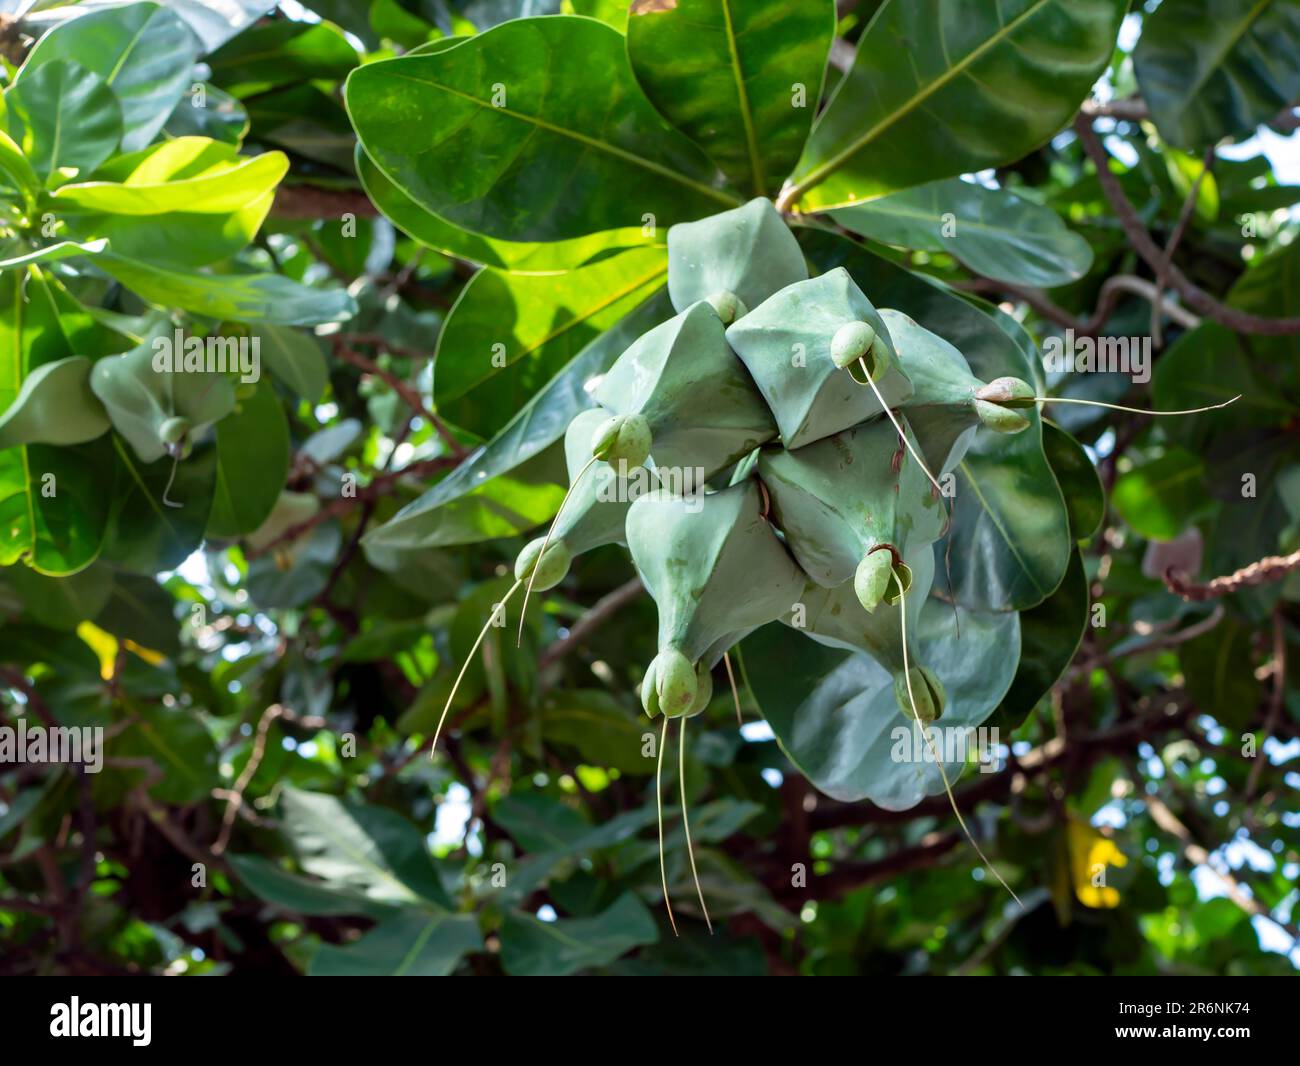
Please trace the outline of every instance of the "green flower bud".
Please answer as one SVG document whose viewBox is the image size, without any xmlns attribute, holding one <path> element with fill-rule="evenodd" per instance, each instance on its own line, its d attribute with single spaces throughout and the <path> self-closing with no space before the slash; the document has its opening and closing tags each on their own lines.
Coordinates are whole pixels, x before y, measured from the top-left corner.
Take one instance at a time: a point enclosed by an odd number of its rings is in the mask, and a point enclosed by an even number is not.
<svg viewBox="0 0 1300 1066">
<path fill-rule="evenodd" d="M 977 399 L 1012 408 L 1033 406 L 1035 402 L 1035 392 L 1027 382 L 1015 377 L 1006 376 L 995 379 L 974 393 Z"/>
<path fill-rule="evenodd" d="M 869 368 L 872 361 L 867 358 L 877 340 L 876 330 L 869 324 L 862 321 L 851 321 L 838 328 L 832 338 L 831 345 L 831 357 L 836 366 L 842 369 L 856 364 L 859 359 L 867 360 Z M 871 376 L 874 381 L 875 374 Z"/>
<path fill-rule="evenodd" d="M 714 309 L 724 326 L 728 326 L 748 313 L 748 309 L 742 300 L 733 292 L 724 290 L 713 293 L 706 300 Z"/>
<path fill-rule="evenodd" d="M 651 663 L 643 680 L 641 692 L 643 707 L 651 717 L 662 712 L 668 717 L 681 717 L 689 713 L 695 702 L 698 693 L 699 683 L 696 669 L 679 649 L 670 646 L 662 650 Z"/>
<path fill-rule="evenodd" d="M 940 719 L 946 704 L 946 693 L 944 687 L 932 670 L 923 666 L 915 666 L 910 669 L 911 685 L 911 696 L 915 701 L 916 711 L 914 715 L 908 691 L 907 675 L 900 671 L 895 675 L 893 685 L 896 700 L 905 717 L 927 723 Z"/>
<path fill-rule="evenodd" d="M 190 421 L 182 417 L 173 417 L 164 421 L 159 428 L 159 437 L 162 442 L 167 445 L 179 444 L 187 435 L 192 427 Z"/>
<path fill-rule="evenodd" d="M 635 414 L 613 416 L 597 428 L 592 440 L 592 453 L 595 458 L 614 465 L 620 460 L 625 461 L 628 468 L 640 467 L 649 456 L 652 440 L 649 425 L 644 417 Z"/>
<path fill-rule="evenodd" d="M 871 552 L 864 557 L 858 566 L 854 578 L 854 591 L 866 611 L 872 614 L 884 598 L 890 585 L 893 565 L 892 553 L 887 550 L 877 550 Z"/>
<path fill-rule="evenodd" d="M 572 554 L 562 539 L 552 539 L 546 547 L 546 553 L 539 566 L 538 559 L 545 537 L 534 539 L 517 556 L 514 571 L 517 580 L 526 581 L 533 575 L 533 569 L 538 568 L 532 587 L 538 591 L 545 591 L 558 585 L 568 573 Z"/>
<path fill-rule="evenodd" d="M 1030 421 L 1023 416 L 1010 408 L 976 398 L 974 402 L 974 411 L 985 426 L 998 433 L 1011 434 L 1018 433 L 1029 427 Z"/>
<path fill-rule="evenodd" d="M 712 673 L 701 663 L 696 666 L 696 695 L 690 706 L 681 717 L 693 717 L 704 711 L 712 699 L 713 691 L 713 684 Z"/>
</svg>

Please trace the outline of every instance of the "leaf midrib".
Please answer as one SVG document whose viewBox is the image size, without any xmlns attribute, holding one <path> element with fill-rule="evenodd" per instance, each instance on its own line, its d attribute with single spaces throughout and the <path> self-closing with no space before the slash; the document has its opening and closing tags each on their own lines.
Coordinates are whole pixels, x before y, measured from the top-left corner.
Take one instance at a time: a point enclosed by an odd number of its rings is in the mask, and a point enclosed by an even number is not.
<svg viewBox="0 0 1300 1066">
<path fill-rule="evenodd" d="M 612 144 L 554 124 L 538 117 L 515 111 L 507 107 L 497 107 L 471 94 L 441 83 L 431 78 L 418 78 L 398 72 L 389 71 L 388 76 L 435 89 L 468 101 L 476 106 L 536 127 L 552 134 L 570 139 L 587 147 L 676 182 L 729 207 L 736 206 L 740 203 L 738 199 L 722 191 L 688 177 L 675 170 Z"/>
<path fill-rule="evenodd" d="M 884 131 L 920 106 L 923 102 L 943 88 L 976 62 L 989 50 L 1000 43 L 1053 0 L 1038 0 L 1033 6 L 1003 26 L 993 35 L 898 108 L 877 123 L 839 152 L 794 185 L 789 198 L 791 203 L 796 203 L 805 194 L 826 179 Z"/>
</svg>

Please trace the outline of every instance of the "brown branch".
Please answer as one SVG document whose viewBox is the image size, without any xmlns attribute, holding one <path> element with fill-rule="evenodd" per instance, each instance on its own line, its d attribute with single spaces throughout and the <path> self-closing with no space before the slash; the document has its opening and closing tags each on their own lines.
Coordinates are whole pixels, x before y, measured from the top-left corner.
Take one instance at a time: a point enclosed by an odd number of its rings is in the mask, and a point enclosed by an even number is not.
<svg viewBox="0 0 1300 1066">
<path fill-rule="evenodd" d="M 1163 251 L 1155 242 L 1110 167 L 1110 157 L 1093 129 L 1091 117 L 1081 112 L 1074 125 L 1083 148 L 1094 164 L 1102 190 L 1115 213 L 1130 243 L 1153 271 L 1159 271 L 1164 259 Z M 1237 332 L 1267 335 L 1288 335 L 1300 333 L 1300 318 L 1266 318 L 1232 308 L 1215 299 L 1192 282 L 1178 267 L 1171 264 L 1168 268 L 1168 281 L 1192 310 Z"/>
<path fill-rule="evenodd" d="M 644 589 L 641 579 L 637 576 L 607 594 L 595 603 L 570 629 L 566 636 L 552 644 L 542 655 L 538 664 L 538 673 L 565 657 L 584 641 L 608 619 L 637 597 Z"/>
<path fill-rule="evenodd" d="M 411 463 L 397 471 L 376 477 L 366 486 L 358 488 L 355 496 L 342 498 L 332 501 L 311 517 L 290 527 L 261 549 L 246 549 L 246 557 L 252 559 L 267 554 L 280 545 L 294 541 L 330 518 L 343 516 L 354 508 L 392 492 L 403 478 L 422 477 L 448 469 L 457 465 L 460 461 L 457 456 L 440 456 Z"/>
<path fill-rule="evenodd" d="M 1197 199 L 1205 178 L 1211 171 L 1215 158 L 1215 149 L 1212 144 L 1205 152 L 1202 161 L 1202 167 L 1186 196 L 1174 229 L 1166 244 L 1161 264 L 1157 269 L 1155 282 L 1157 299 L 1152 302 L 1151 322 L 1150 331 L 1155 345 L 1161 348 L 1163 344 L 1158 309 L 1165 288 L 1169 270 L 1176 250 L 1184 235 L 1194 214 Z"/>
<path fill-rule="evenodd" d="M 378 217 L 378 212 L 363 191 L 332 189 L 308 185 L 282 185 L 277 190 L 271 212 L 272 216 L 283 219 L 340 219 L 346 214 L 369 218 Z"/>
<path fill-rule="evenodd" d="M 441 420 L 428 409 L 418 391 L 408 382 L 380 366 L 372 360 L 353 350 L 336 338 L 334 348 L 337 355 L 366 373 L 377 376 L 393 389 L 412 411 L 431 425 L 450 452 L 458 458 L 463 457 L 466 450 Z"/>
<path fill-rule="evenodd" d="M 270 726 L 284 712 L 280 704 L 272 704 L 263 713 L 258 723 L 252 750 L 247 761 L 235 783 L 224 812 L 218 837 L 211 850 L 213 855 L 221 855 L 227 847 L 238 814 L 243 802 L 243 797 L 264 757 Z"/>
<path fill-rule="evenodd" d="M 1186 600 L 1201 601 L 1217 598 L 1231 594 L 1245 587 L 1251 587 L 1278 581 L 1300 568 L 1300 550 L 1285 556 L 1269 556 L 1248 565 L 1228 575 L 1217 577 L 1204 584 L 1198 584 L 1190 581 L 1185 573 L 1171 567 L 1164 575 L 1165 583 L 1169 590 L 1181 596 Z"/>
<path fill-rule="evenodd" d="M 1159 291 L 1154 283 L 1134 275 L 1116 275 L 1106 280 L 1101 287 L 1096 308 L 1088 318 L 1078 318 L 1055 303 L 1041 290 L 981 277 L 967 282 L 955 282 L 953 288 L 982 294 L 1005 293 L 1022 300 L 1042 316 L 1084 337 L 1096 337 L 1112 314 L 1122 293 L 1129 293 L 1147 300 L 1173 320 L 1186 328 L 1192 328 L 1200 323 L 1200 318 Z"/>
</svg>

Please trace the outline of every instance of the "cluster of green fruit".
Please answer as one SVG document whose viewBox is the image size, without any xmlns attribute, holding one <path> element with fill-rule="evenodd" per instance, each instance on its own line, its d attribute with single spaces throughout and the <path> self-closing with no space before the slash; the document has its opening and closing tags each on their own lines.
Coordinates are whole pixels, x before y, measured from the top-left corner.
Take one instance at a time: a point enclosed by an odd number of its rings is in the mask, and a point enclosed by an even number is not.
<svg viewBox="0 0 1300 1066">
<path fill-rule="evenodd" d="M 758 627 L 779 620 L 826 644 L 866 652 L 891 671 L 899 707 L 907 716 L 931 722 L 944 711 L 944 684 L 907 646 L 905 597 L 926 598 L 934 576 L 934 545 L 945 532 L 947 512 L 938 478 L 957 466 L 980 424 L 1002 433 L 1017 433 L 1031 424 L 1017 409 L 1035 403 L 1032 387 L 1017 378 L 981 382 L 958 350 L 898 311 L 878 310 L 841 267 L 812 279 L 794 236 L 768 200 L 756 199 L 739 208 L 668 231 L 669 289 L 676 316 L 645 333 L 622 354 L 593 390 L 597 406 L 574 417 L 565 439 L 571 486 L 550 533 L 527 544 L 515 563 L 516 582 L 546 590 L 562 581 L 574 556 L 597 546 L 623 542 L 659 611 L 658 654 L 645 672 L 640 699 L 650 716 L 688 717 L 702 712 L 712 695 L 711 672 L 730 648 Z M 660 486 L 637 497 L 628 474 L 642 466 Z M 585 475 L 601 463 L 603 482 Z M 700 492 L 684 495 L 679 486 L 693 482 Z"/>
</svg>

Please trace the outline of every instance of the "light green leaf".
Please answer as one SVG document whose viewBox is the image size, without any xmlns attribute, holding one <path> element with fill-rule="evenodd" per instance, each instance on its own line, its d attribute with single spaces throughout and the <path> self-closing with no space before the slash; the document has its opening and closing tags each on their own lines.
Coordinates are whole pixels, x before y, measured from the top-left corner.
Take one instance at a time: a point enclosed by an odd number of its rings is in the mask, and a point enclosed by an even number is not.
<svg viewBox="0 0 1300 1066">
<path fill-rule="evenodd" d="M 249 323 L 264 322 L 286 325 L 314 325 L 345 320 L 355 313 L 355 303 L 345 290 L 316 288 L 296 282 L 282 275 L 264 274 L 202 274 L 163 268 L 106 251 L 96 261 L 108 273 L 148 301 L 164 308 L 181 308 L 211 317 Z"/>
<path fill-rule="evenodd" d="M 662 120 L 642 94 L 631 73 L 620 34 L 600 22 L 578 17 L 555 16 L 507 22 L 444 51 L 367 64 L 350 74 L 345 94 L 348 111 L 366 152 L 384 174 L 415 201 L 447 221 L 479 233 L 510 240 L 557 240 L 652 222 L 659 229 L 736 204 L 736 198 L 714 187 L 711 165 L 698 148 Z M 414 123 L 423 131 L 417 143 L 410 134 Z"/>
<path fill-rule="evenodd" d="M 660 113 L 704 149 L 736 186 L 758 196 L 775 195 L 798 159 L 815 113 L 836 21 L 835 5 L 829 0 L 738 2 L 734 0 L 680 0 L 672 4 L 634 4 L 627 25 L 627 50 L 637 80 Z M 805 101 L 800 107 L 794 96 L 801 85 Z"/>
<path fill-rule="evenodd" d="M 520 912 L 508 912 L 500 930 L 502 964 L 507 973 L 516 976 L 567 976 L 580 970 L 607 965 L 633 948 L 656 942 L 659 936 L 658 928 L 644 904 L 633 893 L 627 893 L 595 918 L 567 919 L 545 922 Z"/>
<path fill-rule="evenodd" d="M 1016 161 L 1051 138 L 1067 122 L 1111 59 L 1127 0 L 1010 0 L 956 8 L 942 0 L 886 0 L 859 40 L 853 68 L 843 78 L 816 122 L 785 197 L 803 211 L 824 210 L 867 200 L 934 180 Z"/>
<path fill-rule="evenodd" d="M 39 572 L 57 575 L 73 573 L 90 564 L 99 555 L 109 517 L 109 494 L 105 488 L 112 484 L 112 453 L 104 439 L 74 446 L 26 445 L 0 450 L 0 565 L 9 565 L 23 558 Z M 42 366 L 76 355 L 64 327 L 64 315 L 76 307 L 38 267 L 28 267 L 0 273 L 0 413 L 13 404 L 27 376 Z M 76 314 L 68 314 L 68 326 L 74 325 Z"/>
<path fill-rule="evenodd" d="M 1300 67 L 1295 60 L 1300 51 L 1300 6 L 1292 0 L 1176 0 L 1143 17 L 1143 32 L 1132 56 L 1139 89 L 1164 140 L 1187 149 L 1199 149 L 1226 136 L 1244 133 L 1267 121 L 1300 98 Z"/>
<path fill-rule="evenodd" d="M 63 180 L 66 171 L 88 173 L 114 153 L 123 135 L 122 111 L 116 97 L 103 79 L 79 64 L 66 60 L 56 60 L 42 65 L 11 86 L 4 95 L 10 111 L 10 128 L 33 169 L 50 184 Z"/>
<path fill-rule="evenodd" d="M 432 915 L 409 911 L 403 911 L 383 920 L 357 941 L 344 947 L 323 944 L 313 959 L 308 972 L 310 976 L 448 976 L 464 955 L 482 949 L 482 938 L 473 915 Z"/>
<path fill-rule="evenodd" d="M 19 85 L 49 64 L 71 59 L 104 80 L 120 103 L 123 125 L 122 146 L 127 152 L 143 147 L 155 137 L 192 79 L 192 69 L 201 44 L 182 19 L 166 8 L 154 3 L 137 3 L 88 12 L 58 25 L 38 41 L 16 79 Z M 80 140 L 85 134 L 78 125 L 75 139 Z"/>
<path fill-rule="evenodd" d="M 973 272 L 1002 281 L 1047 289 L 1082 278 L 1092 264 L 1092 250 L 1086 239 L 1070 230 L 1053 210 L 1024 200 L 1003 189 L 990 189 L 954 178 L 942 180 L 831 213 L 837 222 L 856 233 L 881 242 L 916 250 L 949 252 Z"/>
<path fill-rule="evenodd" d="M 484 268 L 464 287 L 444 325 L 435 355 L 434 400 L 440 416 L 482 437 L 491 437 L 590 341 L 632 311 L 663 285 L 667 269 L 666 251 L 660 248 L 633 249 L 566 273 L 547 275 L 512 275 Z"/>
<path fill-rule="evenodd" d="M 304 870 L 329 884 L 361 893 L 366 899 L 386 903 L 448 909 L 452 906 L 433 866 L 422 834 L 414 824 L 387 808 L 351 803 L 330 795 L 288 788 L 282 793 L 281 806 L 284 829 Z"/>
<path fill-rule="evenodd" d="M 1124 474 L 1116 481 L 1112 493 L 1112 503 L 1116 511 L 1135 532 L 1148 539 L 1171 540 L 1178 536 L 1207 504 L 1203 486 L 1204 466 L 1198 457 L 1179 448 L 1170 447 L 1158 458 L 1141 464 Z"/>
<path fill-rule="evenodd" d="M 302 398 L 313 404 L 319 402 L 329 383 L 329 367 L 319 341 L 309 332 L 284 326 L 262 323 L 251 330 L 251 336 L 258 339 L 261 360 L 272 374 Z"/>
</svg>

